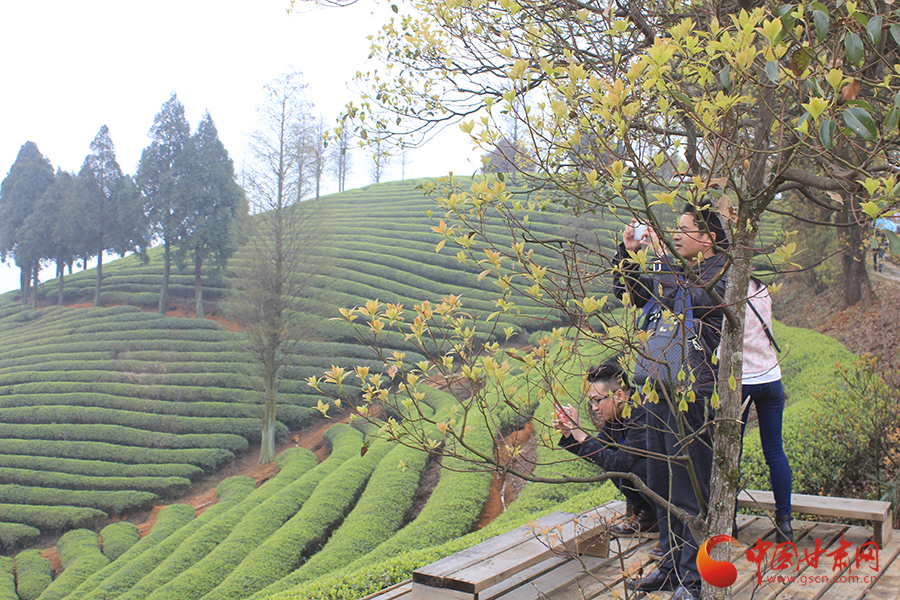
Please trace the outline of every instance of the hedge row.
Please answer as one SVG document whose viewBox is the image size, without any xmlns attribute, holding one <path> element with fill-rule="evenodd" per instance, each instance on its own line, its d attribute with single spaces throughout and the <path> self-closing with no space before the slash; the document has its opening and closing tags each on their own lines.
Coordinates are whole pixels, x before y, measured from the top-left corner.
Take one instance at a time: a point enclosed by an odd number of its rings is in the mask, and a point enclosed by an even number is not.
<svg viewBox="0 0 900 600">
<path fill-rule="evenodd" d="M 43 370 L 30 367 L 0 375 L 0 386 L 9 387 L 44 380 L 55 382 L 127 383 L 138 386 L 168 385 L 194 387 L 220 387 L 218 388 L 252 390 L 254 386 L 249 376 L 233 372 L 163 373 L 133 373 L 102 369 L 92 370 L 84 368 L 65 370 L 53 369 Z"/>
<path fill-rule="evenodd" d="M 316 459 L 313 453 L 301 448 L 293 448 L 278 456 L 278 463 L 281 469 L 277 475 L 255 490 L 241 502 L 224 514 L 200 528 L 170 553 L 161 564 L 128 591 L 120 600 L 140 600 L 156 593 L 206 556 L 229 535 L 235 526 L 253 509 L 288 486 L 314 467 Z"/>
<path fill-rule="evenodd" d="M 96 533 L 89 530 L 82 529 L 68 532 L 61 537 L 57 545 L 60 560 L 63 570 L 41 595 L 39 600 L 61 600 L 67 596 L 84 581 L 110 563 L 110 559 L 101 552 L 99 541 Z"/>
<path fill-rule="evenodd" d="M 226 479 L 216 487 L 219 501 L 207 509 L 198 517 L 173 532 L 140 554 L 119 570 L 111 573 L 105 580 L 86 595 L 78 596 L 72 595 L 70 600 L 118 600 L 137 584 L 147 577 L 151 577 L 159 566 L 186 540 L 191 539 L 195 533 L 225 515 L 244 500 L 254 491 L 255 483 L 252 478 L 238 476 Z"/>
<path fill-rule="evenodd" d="M 151 531 L 136 543 L 126 550 L 124 554 L 90 577 L 76 588 L 69 596 L 74 599 L 82 598 L 122 570 L 134 560 L 192 521 L 195 517 L 195 510 L 188 504 L 172 504 L 159 511 L 157 518 Z"/>
<path fill-rule="evenodd" d="M 40 530 L 23 524 L 0 522 L 0 549 L 7 551 L 22 546 L 26 545 L 32 540 L 40 535 Z"/>
<path fill-rule="evenodd" d="M 56 506 L 70 506 L 92 508 L 109 514 L 114 513 L 122 514 L 141 508 L 147 508 L 158 498 L 157 494 L 147 491 L 124 490 L 120 491 L 88 490 L 77 490 L 18 485 L 3 483 L 0 487 L 0 503 L 42 506 L 47 510 L 52 510 Z"/>
<path fill-rule="evenodd" d="M 269 594 L 296 586 L 303 582 L 340 569 L 373 550 L 390 537 L 401 527 L 417 493 L 421 474 L 428 460 L 428 453 L 404 446 L 395 446 L 378 466 L 356 506 L 321 550 L 312 555 L 303 565 L 291 572 L 296 552 L 293 545 L 283 548 L 281 531 L 273 536 L 238 569 L 225 582 L 204 600 L 240 600 L 248 592 L 255 592 L 270 579 L 274 584 L 266 588 L 265 593 Z"/>
<path fill-rule="evenodd" d="M 23 383 L 7 388 L 6 393 L 10 395 L 61 394 L 66 393 L 89 394 L 95 393 L 129 397 L 177 402 L 199 402 L 204 401 L 258 403 L 260 396 L 259 392 L 215 386 L 195 386 L 158 384 L 151 386 L 128 383 L 84 381 L 50 381 L 42 379 L 31 383 Z"/>
<path fill-rule="evenodd" d="M 138 542 L 140 538 L 137 526 L 131 523 L 124 521 L 120 521 L 111 524 L 103 528 L 100 533 L 103 554 L 111 561 L 115 561 Z"/>
<path fill-rule="evenodd" d="M 19 600 L 17 595 L 15 586 L 14 563 L 13 559 L 8 557 L 0 557 L 0 600 Z"/>
<path fill-rule="evenodd" d="M 109 361 L 107 352 L 105 356 L 99 356 L 93 360 L 82 356 L 63 356 L 51 361 L 45 356 L 37 356 L 0 363 L 0 374 L 6 375 L 18 372 L 29 371 L 38 373 L 83 371 L 90 372 L 126 373 L 139 378 L 150 375 L 156 376 L 198 374 L 251 377 L 256 375 L 257 368 L 246 359 L 237 361 L 225 361 L 221 360 L 188 362 L 176 361 L 168 361 L 162 362 L 157 359 L 147 361 L 119 358 Z"/>
<path fill-rule="evenodd" d="M 233 453 L 223 449 L 160 449 L 151 447 L 143 448 L 136 446 L 123 446 L 100 442 L 69 440 L 59 441 L 55 440 L 13 439 L 0 439 L 0 454 L 17 454 L 52 457 L 57 456 L 80 460 L 113 462 L 118 461 L 129 464 L 139 464 L 143 461 L 153 461 L 149 464 L 195 465 L 210 473 L 235 458 Z M 67 427 L 61 424 L 60 428 Z"/>
<path fill-rule="evenodd" d="M 246 559 L 227 573 L 221 584 L 205 596 L 202 600 L 220 600 L 228 598 L 243 598 L 290 574 L 300 562 L 314 552 L 318 544 L 323 543 L 334 528 L 350 510 L 376 467 L 391 448 L 389 444 L 377 441 L 364 456 L 359 456 L 358 446 L 350 456 L 342 455 L 343 463 L 336 463 L 334 469 L 323 478 L 303 507 L 276 531 L 259 543 Z M 370 515 L 370 520 L 379 520 L 383 515 Z"/>
<path fill-rule="evenodd" d="M 215 598 L 221 595 L 214 588 L 230 577 L 239 565 L 250 563 L 251 567 L 264 567 L 260 577 L 271 572 L 272 563 L 257 564 L 257 557 L 248 558 L 248 554 L 262 545 L 270 545 L 277 538 L 282 551 L 292 554 L 291 565 L 294 565 L 312 540 L 324 541 L 336 522 L 340 521 L 355 501 L 372 471 L 389 449 L 385 444 L 375 444 L 363 458 L 358 455 L 362 440 L 355 431 L 350 434 L 341 432 L 334 438 L 335 450 L 329 458 L 331 469 L 320 468 L 315 473 L 303 478 L 247 515 L 224 542 L 194 567 L 150 597 L 150 600 Z M 297 541 L 298 525 L 303 531 L 307 546 Z M 293 531 L 294 536 L 284 537 L 285 530 Z M 250 590 L 245 588 L 242 597 L 246 597 Z M 339 442 L 339 437 L 345 437 L 347 441 Z"/>
<path fill-rule="evenodd" d="M 60 472 L 76 475 L 107 477 L 111 476 L 132 477 L 179 477 L 191 479 L 195 479 L 203 474 L 203 469 L 194 465 L 180 464 L 144 464 L 136 465 L 102 461 L 61 458 L 42 456 L 0 454 L 0 467 Z"/>
<path fill-rule="evenodd" d="M 52 582 L 52 571 L 50 561 L 42 556 L 40 551 L 33 549 L 21 552 L 15 556 L 16 574 L 16 589 L 20 600 L 36 600 Z"/>
<path fill-rule="evenodd" d="M 22 424 L 54 424 L 62 422 L 68 424 L 93 424 L 112 425 L 178 435 L 198 433 L 205 434 L 230 434 L 239 435 L 253 441 L 261 439 L 261 419 L 212 417 L 207 418 L 164 415 L 155 415 L 132 411 L 85 407 L 51 406 L 35 407 L 10 408 L 0 409 L 0 419 L 7 423 Z M 281 423 L 276 423 L 275 434 L 277 439 L 285 439 L 288 429 Z"/>
<path fill-rule="evenodd" d="M 59 440 L 70 440 L 82 442 L 98 442 L 151 449 L 212 449 L 220 453 L 222 449 L 235 453 L 244 453 L 249 445 L 245 437 L 232 434 L 191 434 L 179 435 L 142 430 L 115 425 L 92 424 L 87 425 L 63 423 L 51 424 L 15 424 L 0 422 L 0 439 Z M 138 463 L 153 462 L 192 462 L 194 461 L 149 460 L 121 461 Z"/>
<path fill-rule="evenodd" d="M 46 471 L 38 471 L 22 469 L 0 468 L 0 481 L 15 485 L 31 485 L 35 487 L 68 489 L 67 490 L 149 491 L 162 496 L 176 496 L 185 492 L 191 483 L 190 479 L 179 477 L 99 477 L 75 475 Z"/>
<path fill-rule="evenodd" d="M 107 515 L 102 511 L 85 507 L 57 506 L 51 507 L 0 503 L 0 521 L 11 523 L 18 523 L 28 525 L 44 531 L 59 531 L 92 526 L 98 520 Z"/>
</svg>

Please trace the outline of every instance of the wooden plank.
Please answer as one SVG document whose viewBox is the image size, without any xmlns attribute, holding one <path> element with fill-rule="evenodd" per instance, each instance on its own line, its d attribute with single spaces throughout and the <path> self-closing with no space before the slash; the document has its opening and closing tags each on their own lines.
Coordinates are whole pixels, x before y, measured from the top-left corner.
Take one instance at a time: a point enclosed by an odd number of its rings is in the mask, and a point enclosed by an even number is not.
<svg viewBox="0 0 900 600">
<path fill-rule="evenodd" d="M 879 571 L 877 575 L 877 581 L 873 580 L 865 581 L 856 586 L 844 586 L 832 589 L 828 596 L 828 600 L 861 600 L 867 596 L 872 588 L 884 577 L 891 568 L 896 569 L 900 580 L 900 563 L 896 559 L 900 553 L 900 538 L 895 540 L 879 552 Z M 900 582 L 895 580 L 891 598 L 896 598 Z M 868 571 L 865 575 L 871 575 L 872 571 Z"/>
<path fill-rule="evenodd" d="M 414 582 L 412 582 L 412 588 L 409 600 L 477 600 L 477 595 L 463 592 L 457 590 L 437 588 Z"/>
<path fill-rule="evenodd" d="M 532 526 L 522 526 L 430 564 L 413 572 L 412 581 L 438 588 L 443 587 L 444 579 L 457 571 L 468 568 L 510 548 L 530 539 L 534 539 Z M 576 516 L 562 511 L 553 513 L 535 521 L 532 525 L 539 530 L 545 527 L 551 528 L 566 522 L 570 522 Z"/>
<path fill-rule="evenodd" d="M 479 599 L 484 598 L 491 600 L 543 600 L 550 598 L 561 600 L 579 600 L 584 597 L 577 594 L 571 594 L 566 591 L 573 581 L 586 578 L 596 582 L 597 578 L 588 574 L 598 570 L 601 560 L 593 557 L 584 557 L 580 559 L 572 558 L 557 567 L 542 574 L 538 577 L 529 578 L 500 596 L 490 596 L 479 594 Z"/>
<path fill-rule="evenodd" d="M 770 600 L 777 597 L 790 598 L 790 594 L 782 597 L 782 593 L 790 584 L 776 579 L 780 576 L 791 577 L 803 575 L 810 568 L 804 562 L 799 571 L 786 570 L 776 571 L 771 570 L 771 560 L 774 554 L 774 546 L 767 551 L 767 560 L 762 566 L 762 580 L 760 584 L 756 564 L 747 559 L 745 547 L 740 561 L 735 562 L 738 572 L 738 582 L 732 587 L 734 599 Z M 814 549 L 816 537 L 822 540 L 822 547 L 828 548 L 845 532 L 846 526 L 830 524 L 817 524 L 813 527 L 803 530 L 803 535 L 797 539 L 796 545 L 799 553 L 803 557 L 805 549 Z M 774 542 L 774 531 L 767 537 L 761 539 Z M 749 543 L 751 547 L 755 545 L 756 539 Z"/>
<path fill-rule="evenodd" d="M 791 499 L 792 512 L 796 513 L 857 519 L 882 522 L 886 520 L 891 512 L 891 506 L 889 502 L 797 494 L 792 494 Z M 738 508 L 759 508 L 767 510 L 775 510 L 774 494 L 770 491 L 750 490 L 743 490 L 738 497 Z"/>
<path fill-rule="evenodd" d="M 894 555 L 893 559 L 881 573 L 875 584 L 865 591 L 863 598 L 866 600 L 896 600 L 900 591 L 900 557 Z"/>
<path fill-rule="evenodd" d="M 375 593 L 364 597 L 359 600 L 394 600 L 400 598 L 406 598 L 407 600 L 411 600 L 408 595 L 410 594 L 412 586 L 411 580 L 406 580 Z"/>
<path fill-rule="evenodd" d="M 530 538 L 509 549 L 489 557 L 478 563 L 457 571 L 443 578 L 443 587 L 456 589 L 467 592 L 476 593 L 493 586 L 506 578 L 541 562 L 557 554 L 563 553 L 572 554 L 580 540 L 594 534 L 585 528 L 585 524 L 571 520 L 558 528 L 551 530 L 546 536 L 539 531 L 529 534 Z M 596 527 L 606 527 L 601 521 Z"/>
</svg>

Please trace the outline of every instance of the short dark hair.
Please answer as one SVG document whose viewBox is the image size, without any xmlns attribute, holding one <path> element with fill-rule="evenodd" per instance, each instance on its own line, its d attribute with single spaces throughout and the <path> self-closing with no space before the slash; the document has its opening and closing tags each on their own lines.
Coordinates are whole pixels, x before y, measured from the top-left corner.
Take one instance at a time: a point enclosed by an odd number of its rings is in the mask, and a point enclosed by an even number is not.
<svg viewBox="0 0 900 600">
<path fill-rule="evenodd" d="M 710 203 L 706 202 L 698 205 L 694 205 L 690 203 L 684 205 L 683 214 L 691 214 L 700 229 L 711 234 L 714 240 L 716 246 L 720 249 L 727 249 L 729 244 L 725 231 L 720 218 L 713 210 Z"/>
<path fill-rule="evenodd" d="M 630 390 L 630 387 L 627 374 L 620 364 L 617 358 L 614 360 L 610 360 L 598 366 L 591 367 L 587 372 L 586 379 L 591 384 L 599 382 L 605 385 L 608 391 L 616 391 L 611 388 Z"/>
</svg>

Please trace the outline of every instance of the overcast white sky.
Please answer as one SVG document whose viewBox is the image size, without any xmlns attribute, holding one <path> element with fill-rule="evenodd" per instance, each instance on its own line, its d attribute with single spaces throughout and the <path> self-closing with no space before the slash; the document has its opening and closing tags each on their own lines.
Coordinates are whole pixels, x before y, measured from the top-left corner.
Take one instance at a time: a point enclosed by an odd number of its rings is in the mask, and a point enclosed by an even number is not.
<svg viewBox="0 0 900 600">
<path fill-rule="evenodd" d="M 318 8 L 297 4 L 303 12 L 288 15 L 289 0 L 157 0 L 148 3 L 125 0 L 53 0 L 20 2 L 4 0 L 0 2 L 0 55 L 3 61 L 0 101 L 0 178 L 5 177 L 24 141 L 32 140 L 55 167 L 77 172 L 100 126 L 108 125 L 123 171 L 133 174 L 142 149 L 149 144 L 148 131 L 163 102 L 176 91 L 193 128 L 208 109 L 233 160 L 240 164 L 246 135 L 254 129 L 255 107 L 262 99 L 262 85 L 293 67 L 303 72 L 315 110 L 331 122 L 345 103 L 356 97 L 351 80 L 356 71 L 376 66 L 368 62 L 368 36 L 391 14 L 388 4 L 362 0 L 347 8 Z M 436 176 L 451 170 L 459 174 L 473 173 L 481 163 L 459 128 L 453 126 L 423 149 L 415 153 L 405 170 L 405 177 Z M 370 184 L 368 163 L 361 154 L 356 156 L 348 188 Z M 18 288 L 18 270 L 0 264 L 0 292 Z M 399 163 L 389 168 L 386 180 L 401 179 Z"/>
</svg>

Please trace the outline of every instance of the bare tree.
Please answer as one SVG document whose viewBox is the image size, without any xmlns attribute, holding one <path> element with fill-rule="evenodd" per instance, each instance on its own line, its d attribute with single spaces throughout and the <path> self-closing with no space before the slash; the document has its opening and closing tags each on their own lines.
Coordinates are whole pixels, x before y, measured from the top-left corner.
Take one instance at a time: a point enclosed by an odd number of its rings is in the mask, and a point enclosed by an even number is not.
<svg viewBox="0 0 900 600">
<path fill-rule="evenodd" d="M 310 270 L 315 262 L 307 260 L 308 252 L 315 244 L 309 224 L 310 214 L 300 204 L 300 178 L 296 135 L 307 113 L 308 104 L 303 97 L 306 85 L 301 82 L 300 73 L 287 73 L 265 86 L 266 99 L 259 108 L 259 129 L 252 135 L 250 147 L 251 160 L 246 175 L 247 192 L 255 214 L 246 224 L 247 244 L 238 258 L 235 270 L 236 278 L 226 310 L 247 336 L 248 349 L 259 366 L 263 379 L 265 398 L 260 459 L 260 465 L 274 461 L 274 437 L 278 387 L 283 367 L 293 353 L 297 351 L 300 334 L 299 315 L 302 308 L 303 293 L 312 274 Z"/>
<path fill-rule="evenodd" d="M 336 132 L 330 158 L 331 166 L 338 185 L 338 191 L 341 192 L 345 190 L 346 181 L 348 176 L 352 169 L 352 161 L 349 153 L 352 136 L 350 130 L 344 127 L 339 127 Z"/>
</svg>

